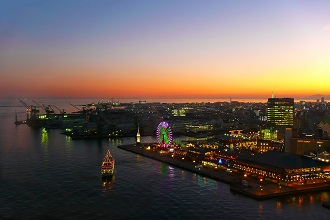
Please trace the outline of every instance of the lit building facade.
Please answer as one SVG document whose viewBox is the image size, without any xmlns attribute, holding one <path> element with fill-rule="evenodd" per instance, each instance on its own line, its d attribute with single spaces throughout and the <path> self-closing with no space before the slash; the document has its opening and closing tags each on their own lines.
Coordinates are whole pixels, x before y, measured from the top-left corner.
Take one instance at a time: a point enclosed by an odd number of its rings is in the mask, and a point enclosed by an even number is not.
<svg viewBox="0 0 330 220">
<path fill-rule="evenodd" d="M 330 176 L 329 174 L 330 168 L 329 164 L 299 155 L 276 151 L 268 151 L 262 154 L 256 154 L 249 152 L 244 152 L 242 151 L 232 163 L 231 168 L 235 172 L 239 172 L 248 176 L 255 176 L 260 179 L 264 179 L 273 182 L 285 185 L 300 185 L 320 183 L 326 183 L 330 182 Z"/>
<path fill-rule="evenodd" d="M 292 98 L 269 98 L 267 104 L 267 119 L 269 124 L 273 127 L 278 126 L 289 127 L 293 127 L 294 119 L 294 99 Z"/>
<path fill-rule="evenodd" d="M 136 141 L 139 145 L 140 141 L 140 136 L 139 127 L 138 125 L 138 129 L 136 137 Z"/>
<path fill-rule="evenodd" d="M 306 152 L 315 151 L 319 149 L 325 149 L 330 147 L 330 140 L 326 140 L 310 139 L 306 139 L 298 138 L 292 137 L 294 138 L 290 138 L 290 148 L 287 150 L 285 151 L 287 152 L 300 155 L 304 155 Z"/>
</svg>

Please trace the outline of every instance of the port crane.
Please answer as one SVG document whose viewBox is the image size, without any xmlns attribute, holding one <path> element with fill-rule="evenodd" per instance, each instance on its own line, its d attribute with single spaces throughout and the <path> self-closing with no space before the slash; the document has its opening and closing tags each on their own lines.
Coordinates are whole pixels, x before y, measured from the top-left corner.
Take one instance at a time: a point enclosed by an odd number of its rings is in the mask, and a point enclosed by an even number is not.
<svg viewBox="0 0 330 220">
<path fill-rule="evenodd" d="M 89 112 L 88 114 L 88 112 L 84 106 L 83 105 L 82 109 L 80 109 L 74 105 L 70 103 L 69 104 L 78 110 L 76 113 L 82 113 L 85 117 L 85 122 L 87 122 L 89 118 L 90 114 Z"/>
<path fill-rule="evenodd" d="M 44 106 L 46 108 L 46 112 L 47 114 L 54 113 L 54 110 L 51 106 L 51 105 L 46 106 L 48 107 Z"/>
<path fill-rule="evenodd" d="M 41 105 L 37 102 L 33 100 L 32 100 L 38 107 L 43 108 L 47 115 L 53 113 L 54 113 L 54 111 L 50 105 L 46 106 L 42 103 Z"/>
<path fill-rule="evenodd" d="M 19 99 L 19 100 L 26 109 L 27 119 L 27 120 L 30 119 L 31 116 L 34 116 L 38 114 L 39 112 L 39 111 L 36 106 L 30 105 L 26 105 L 28 104 L 23 101 L 24 100 Z"/>
<path fill-rule="evenodd" d="M 43 108 L 39 103 L 33 100 L 31 101 L 34 102 L 38 107 Z"/>
<path fill-rule="evenodd" d="M 77 112 L 81 112 L 83 110 L 85 109 L 82 109 L 82 110 L 77 107 L 78 106 L 71 104 L 73 103 L 68 103 L 79 111 Z"/>
<path fill-rule="evenodd" d="M 26 118 L 29 119 L 31 112 L 31 107 L 26 104 L 23 100 L 19 99 L 19 100 L 23 105 L 26 109 Z"/>
<path fill-rule="evenodd" d="M 61 114 L 65 114 L 66 113 L 65 109 L 60 110 L 62 109 L 60 109 L 55 105 L 52 106 L 55 107 Z"/>
</svg>

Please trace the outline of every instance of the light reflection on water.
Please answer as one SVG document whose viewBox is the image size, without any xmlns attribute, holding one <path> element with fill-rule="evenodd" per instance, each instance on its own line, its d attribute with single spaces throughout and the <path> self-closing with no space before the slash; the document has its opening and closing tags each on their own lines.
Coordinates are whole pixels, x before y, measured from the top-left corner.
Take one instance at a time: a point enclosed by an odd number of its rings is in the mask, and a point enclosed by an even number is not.
<svg viewBox="0 0 330 220">
<path fill-rule="evenodd" d="M 48 164 L 48 129 L 47 131 L 44 127 L 41 131 L 41 143 L 42 149 L 44 153 L 44 159 L 46 164 Z"/>
<path fill-rule="evenodd" d="M 102 188 L 103 186 L 102 190 L 103 192 L 108 191 L 112 189 L 113 189 L 115 181 L 115 175 L 113 175 L 112 178 L 108 178 L 104 179 L 104 177 L 101 182 L 102 182 Z"/>
<path fill-rule="evenodd" d="M 262 203 L 259 203 L 259 209 L 258 207 L 259 214 L 262 214 L 263 212 L 263 207 Z"/>
<path fill-rule="evenodd" d="M 276 212 L 278 215 L 282 215 L 282 203 L 279 201 L 277 201 L 276 204 Z"/>
<path fill-rule="evenodd" d="M 0 218 L 35 219 L 58 218 L 73 219 L 79 218 L 86 219 L 110 219 L 199 219 L 203 218 L 220 219 L 293 219 L 301 218 L 308 219 L 327 219 L 330 215 L 330 210 L 321 206 L 321 202 L 329 199 L 329 192 L 317 193 L 286 197 L 262 201 L 257 201 L 231 192 L 228 185 L 151 159 L 122 150 L 116 147 L 120 144 L 134 143 L 135 138 L 92 140 L 73 140 L 61 134 L 59 130 L 38 130 L 32 129 L 25 125 L 15 126 L 13 122 L 14 118 L 14 109 L 10 109 L 13 117 L 2 117 L 0 131 L 0 193 Z M 100 168 L 103 157 L 109 148 L 116 160 L 115 174 L 111 180 L 103 181 L 100 176 Z M 142 137 L 142 142 L 155 142 L 155 137 Z M 0 112 L 9 110 L 0 108 Z"/>
<path fill-rule="evenodd" d="M 174 167 L 167 165 L 168 169 L 168 176 L 170 179 L 174 179 L 175 175 L 174 169 L 176 169 Z"/>
</svg>

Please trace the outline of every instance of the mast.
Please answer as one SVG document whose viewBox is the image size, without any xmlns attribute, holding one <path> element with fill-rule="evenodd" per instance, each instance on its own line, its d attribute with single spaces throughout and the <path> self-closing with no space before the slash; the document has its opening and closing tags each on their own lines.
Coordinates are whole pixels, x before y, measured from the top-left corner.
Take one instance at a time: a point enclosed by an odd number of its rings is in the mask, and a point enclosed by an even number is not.
<svg viewBox="0 0 330 220">
<path fill-rule="evenodd" d="M 15 124 L 18 125 L 17 113 L 15 109 Z"/>
</svg>

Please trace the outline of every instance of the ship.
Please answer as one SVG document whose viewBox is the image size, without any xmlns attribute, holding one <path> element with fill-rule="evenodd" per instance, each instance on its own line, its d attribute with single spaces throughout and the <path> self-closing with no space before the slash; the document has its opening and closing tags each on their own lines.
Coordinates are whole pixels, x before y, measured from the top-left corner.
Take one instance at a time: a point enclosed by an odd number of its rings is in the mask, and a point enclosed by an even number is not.
<svg viewBox="0 0 330 220">
<path fill-rule="evenodd" d="M 107 178 L 112 177 L 114 173 L 114 169 L 115 161 L 110 152 L 110 150 L 108 150 L 102 162 L 101 171 L 102 178 Z"/>
</svg>

